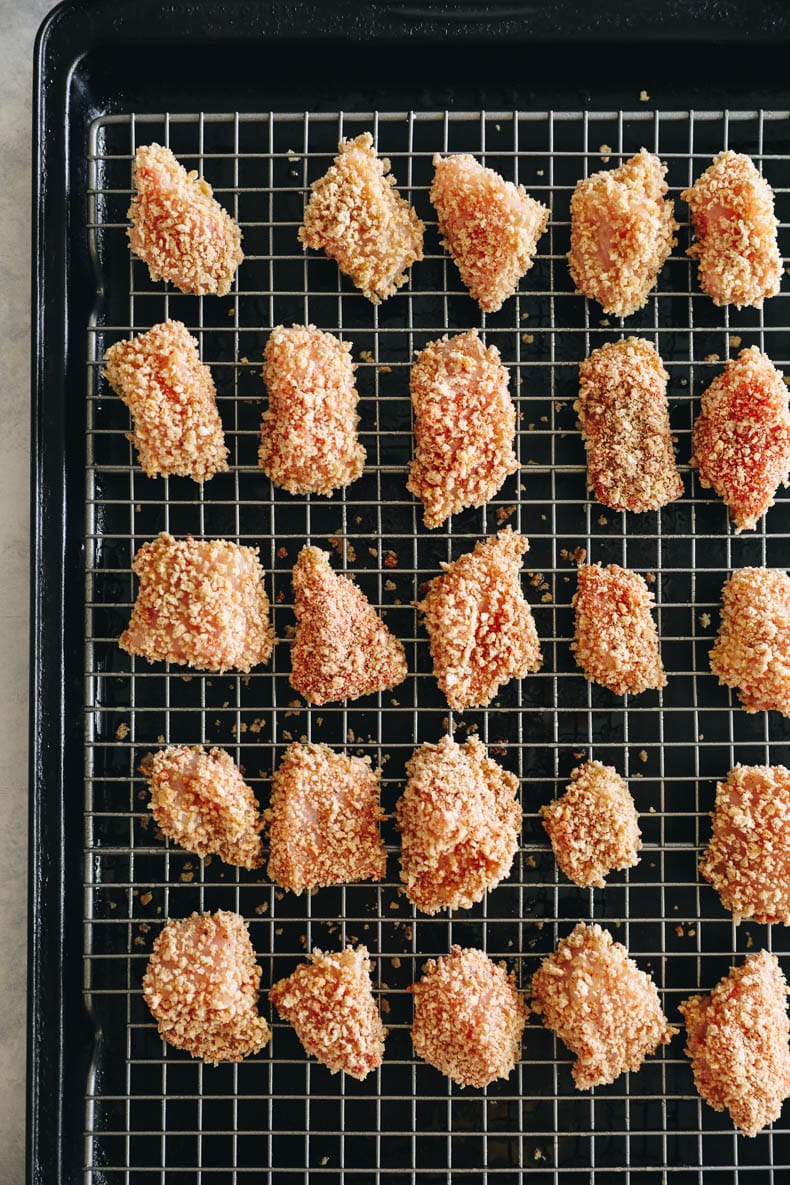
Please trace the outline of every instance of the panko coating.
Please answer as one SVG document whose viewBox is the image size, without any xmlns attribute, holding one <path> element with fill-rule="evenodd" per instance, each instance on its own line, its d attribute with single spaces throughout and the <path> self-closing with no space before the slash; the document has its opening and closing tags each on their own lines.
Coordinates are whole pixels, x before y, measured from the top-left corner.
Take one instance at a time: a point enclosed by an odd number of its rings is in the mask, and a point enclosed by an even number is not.
<svg viewBox="0 0 790 1185">
<path fill-rule="evenodd" d="M 605 567 L 593 564 L 579 566 L 577 590 L 572 601 L 575 612 L 575 633 L 571 648 L 586 678 L 607 688 L 618 695 L 637 694 L 649 689 L 660 689 L 667 684 L 660 654 L 658 636 L 652 615 L 653 597 L 645 581 L 639 574 L 614 564 Z"/>
<path fill-rule="evenodd" d="M 549 805 L 541 808 L 544 826 L 550 839 L 557 863 L 568 878 L 580 886 L 604 887 L 606 876 L 612 871 L 633 867 L 638 863 L 641 838 L 636 808 L 626 782 L 614 768 L 597 761 L 589 761 L 571 771 L 571 781 L 562 795 Z"/>
<path fill-rule="evenodd" d="M 737 689 L 741 704 L 748 713 L 774 709 L 790 717 L 790 578 L 785 572 L 775 569 L 746 567 L 734 571 L 723 586 L 721 618 L 718 635 L 710 653 L 710 665 L 720 684 Z"/>
</svg>

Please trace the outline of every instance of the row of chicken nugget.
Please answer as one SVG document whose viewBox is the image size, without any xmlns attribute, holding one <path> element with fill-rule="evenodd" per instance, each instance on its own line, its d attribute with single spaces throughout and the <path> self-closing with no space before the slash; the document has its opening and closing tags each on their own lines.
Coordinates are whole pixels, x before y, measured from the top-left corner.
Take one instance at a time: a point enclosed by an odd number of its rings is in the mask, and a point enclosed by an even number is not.
<svg viewBox="0 0 790 1185">
<path fill-rule="evenodd" d="M 605 312 L 626 317 L 643 306 L 677 240 L 673 201 L 667 197 L 666 165 L 644 149 L 620 167 L 596 173 L 578 182 L 571 201 L 570 273 L 578 291 L 601 304 Z M 397 190 L 388 159 L 377 157 L 370 132 L 339 144 L 339 153 L 326 174 L 313 183 L 298 235 L 303 247 L 323 250 L 374 304 L 392 295 L 406 282 L 411 265 L 423 258 L 424 222 Z M 153 144 L 137 148 L 133 168 L 134 196 L 129 212 L 131 249 L 148 265 L 153 280 L 167 279 L 187 293 L 226 295 L 242 257 L 240 228 L 213 197 L 210 185 L 195 172 L 187 173 L 168 148 Z M 434 158 L 434 176 L 429 196 L 438 216 L 439 231 L 466 287 L 485 313 L 498 310 L 533 264 L 538 242 L 549 222 L 550 210 L 467 153 Z M 749 157 L 727 150 L 680 196 L 688 203 L 696 239 L 687 254 L 698 260 L 700 284 L 717 305 L 758 306 L 779 291 L 782 263 L 778 248 L 773 193 Z"/>
<path fill-rule="evenodd" d="M 522 1037 L 530 1010 L 535 1011 L 576 1057 L 572 1072 L 578 1090 L 615 1082 L 624 1071 L 637 1071 L 649 1055 L 670 1042 L 679 1030 L 666 1019 L 655 984 L 605 928 L 581 923 L 546 957 L 530 982 L 530 1004 L 517 988 L 514 973 L 478 949 L 453 946 L 448 955 L 426 961 L 422 977 L 410 986 L 413 1002 L 411 1038 L 415 1053 L 461 1086 L 483 1087 L 509 1076 L 522 1056 Z M 262 1050 L 272 1038 L 271 1028 L 257 1008 L 261 973 L 244 919 L 237 913 L 218 911 L 167 922 L 155 941 L 143 980 L 143 994 L 164 1040 L 209 1063 L 239 1060 Z M 781 1115 L 783 1101 L 790 1095 L 790 1032 L 785 1001 L 788 987 L 776 956 L 763 949 L 727 974 L 708 995 L 692 995 L 678 1005 L 686 1026 L 686 1046 L 699 1094 L 718 1111 L 728 1110 L 737 1128 L 750 1137 Z M 316 950 L 289 975 L 273 984 L 267 995 L 281 1017 L 292 1025 L 304 1049 L 334 1073 L 341 1070 L 361 1080 L 383 1064 L 387 1033 L 372 990 L 371 963 L 366 946 L 361 945 L 334 952 Z"/>
</svg>

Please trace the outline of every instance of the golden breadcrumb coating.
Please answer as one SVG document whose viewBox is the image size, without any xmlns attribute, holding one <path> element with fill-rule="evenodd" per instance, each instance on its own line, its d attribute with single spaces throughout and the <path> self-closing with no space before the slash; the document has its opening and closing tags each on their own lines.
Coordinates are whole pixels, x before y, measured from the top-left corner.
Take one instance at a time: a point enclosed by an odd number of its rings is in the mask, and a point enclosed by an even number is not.
<svg viewBox="0 0 790 1185">
<path fill-rule="evenodd" d="M 134 420 L 134 429 L 129 438 L 137 449 L 142 470 L 149 476 L 163 475 L 188 476 L 201 483 L 228 469 L 228 453 L 216 402 L 216 392 L 210 369 L 201 363 L 196 340 L 181 322 L 171 320 L 154 326 L 149 332 L 115 344 L 106 351 L 104 376 L 129 409 Z"/>
<path fill-rule="evenodd" d="M 790 475 L 790 410 L 787 387 L 781 374 L 757 347 L 750 347 L 728 362 L 723 373 L 717 376 L 702 395 L 700 413 L 694 425 L 692 465 L 698 468 L 702 487 L 713 487 L 728 507 L 738 531 L 755 527 L 758 520 L 774 503 L 778 486 L 787 486 Z"/>
<path fill-rule="evenodd" d="M 281 1016 L 291 1024 L 306 1052 L 313 1056 L 333 1073 L 342 1070 L 360 1081 L 382 1064 L 386 1032 L 373 996 L 370 972 L 371 966 L 367 948 L 360 944 L 355 948 L 348 947 L 337 953 L 324 953 L 316 947 L 307 963 L 301 963 L 290 976 L 275 982 L 268 995 Z"/>
<path fill-rule="evenodd" d="M 790 577 L 781 570 L 748 567 L 736 570 L 723 585 L 722 606 L 719 633 L 710 653 L 710 665 L 720 684 L 737 689 L 742 706 L 749 713 L 774 709 L 790 717 Z"/>
<path fill-rule="evenodd" d="M 155 540 L 143 545 L 136 554 L 132 566 L 140 585 L 129 625 L 119 639 L 119 646 L 128 653 L 145 657 L 150 662 L 162 660 L 203 670 L 220 672 L 231 669 L 246 672 L 256 665 L 269 661 L 275 637 L 269 619 L 269 605 L 257 548 L 239 546 L 226 540 L 175 539 L 164 531 Z"/>
<path fill-rule="evenodd" d="M 631 338 L 607 343 L 594 351 L 581 363 L 579 397 L 574 404 L 587 453 L 588 489 L 593 490 L 598 501 L 612 508 L 640 512 L 657 509 L 682 495 L 684 487 L 676 465 L 669 420 L 666 390 L 668 375 L 658 354 L 651 344 L 643 339 Z"/>
<path fill-rule="evenodd" d="M 169 149 L 155 143 L 137 148 L 133 168 L 133 183 L 136 190 L 127 214 L 132 224 L 127 232 L 131 251 L 148 264 L 151 280 L 168 280 L 184 292 L 199 295 L 227 295 L 237 269 L 243 258 L 240 227 L 212 196 L 212 187 L 194 171 L 187 172 Z"/>
<path fill-rule="evenodd" d="M 300 553 L 293 571 L 297 625 L 291 653 L 292 669 L 290 680 L 294 689 L 312 704 L 356 698 L 376 692 L 392 689 L 407 677 L 405 652 L 402 643 L 392 635 L 356 584 L 332 570 L 327 553 L 306 545 Z"/>
<path fill-rule="evenodd" d="M 778 222 L 775 216 L 773 191 L 748 156 L 727 150 L 720 153 L 709 167 L 680 198 L 688 203 L 696 240 L 686 252 L 691 259 L 698 259 L 699 284 L 717 306 L 728 305 L 761 307 L 764 299 L 779 293 L 782 274 L 782 262 L 777 243 Z"/>
<path fill-rule="evenodd" d="M 780 1117 L 784 1100 L 790 1096 L 790 1049 L 787 1042 L 790 1031 L 786 1008 L 787 983 L 775 955 L 763 949 L 724 976 L 709 995 L 693 995 L 678 1005 L 685 1021 L 687 1036 L 686 1052 L 691 1059 L 695 1085 L 702 1098 L 717 1111 L 727 1110 L 737 1128 L 748 1137 L 753 1137 L 767 1125 Z"/>
<path fill-rule="evenodd" d="M 415 416 L 415 456 L 411 463 L 407 488 L 424 502 L 424 524 L 430 528 L 440 525 L 452 514 L 468 507 L 482 507 L 499 489 L 507 476 L 519 468 L 513 449 L 516 424 L 515 408 L 508 392 L 509 375 L 495 346 L 484 347 L 475 329 L 460 335 L 431 342 L 419 353 L 410 375 L 411 400 Z"/>
<path fill-rule="evenodd" d="M 481 741 L 473 736 L 460 746 L 449 736 L 442 737 L 438 744 L 423 744 L 406 764 L 407 783 L 396 809 L 398 828 L 402 834 L 401 877 L 407 898 L 424 913 L 433 914 L 442 909 L 469 908 L 508 875 L 518 846 L 521 824 L 521 811 L 517 796 L 519 779 L 489 758 Z"/>
<path fill-rule="evenodd" d="M 351 346 L 311 325 L 286 328 L 281 325 L 273 329 L 265 347 L 263 376 L 270 401 L 262 419 L 259 465 L 275 484 L 294 494 L 330 494 L 356 480 L 364 469 L 366 452 L 357 439 L 358 399 L 351 359 Z"/>
<path fill-rule="evenodd" d="M 507 974 L 503 964 L 496 964 L 480 950 L 453 945 L 449 955 L 426 961 L 422 978 L 413 985 L 414 1009 L 412 1040 L 417 1054 L 461 1086 L 484 1087 L 499 1078 L 508 1078 L 520 1055 L 522 1036 L 528 1013 L 512 972 Z"/>
<path fill-rule="evenodd" d="M 149 807 L 160 830 L 181 847 L 202 858 L 214 853 L 227 863 L 248 869 L 259 868 L 262 862 L 261 832 L 263 820 L 253 791 L 228 753 L 218 748 L 205 751 L 199 746 L 171 746 L 145 757 L 140 770 L 148 780 L 151 797 Z"/>
<path fill-rule="evenodd" d="M 532 981 L 532 1008 L 577 1057 L 571 1072 L 579 1090 L 614 1082 L 625 1070 L 637 1071 L 647 1056 L 655 1052 L 659 1045 L 668 1044 L 678 1030 L 666 1021 L 656 987 L 650 975 L 640 970 L 623 945 L 613 940 L 611 933 L 596 924 L 590 925 L 580 922 L 568 936 L 560 941 L 555 952 L 543 960 Z"/>
<path fill-rule="evenodd" d="M 715 807 L 712 817 L 712 839 L 700 862 L 700 871 L 718 893 L 724 908 L 732 911 L 736 925 L 745 917 L 761 924 L 780 923 L 790 926 L 790 770 L 783 766 L 746 766 L 738 764 L 728 773 L 726 781 L 717 785 Z"/>
<path fill-rule="evenodd" d="M 369 759 L 335 752 L 325 744 L 293 743 L 286 751 L 272 779 L 271 802 L 265 814 L 270 840 L 268 874 L 277 884 L 298 894 L 324 886 L 366 880 L 381 880 L 386 873 L 386 855 L 380 832 L 380 822 L 383 817 L 380 802 L 380 770 L 373 770 Z"/>
<path fill-rule="evenodd" d="M 575 612 L 575 633 L 571 648 L 586 678 L 609 689 L 618 695 L 637 694 L 649 689 L 660 689 L 666 685 L 666 677 L 660 656 L 658 635 L 651 613 L 654 599 L 644 579 L 636 573 L 615 564 L 604 567 L 594 564 L 580 566 L 578 570 L 578 587 L 572 601 Z"/>
<path fill-rule="evenodd" d="M 435 170 L 429 197 L 437 212 L 442 244 L 449 251 L 471 296 L 484 312 L 494 312 L 500 309 L 505 300 L 516 292 L 520 280 L 532 266 L 538 241 L 548 225 L 549 209 L 528 195 L 524 187 L 505 180 L 495 171 L 480 164 L 471 154 L 457 154 L 443 159 L 437 154 L 433 160 Z"/>
<path fill-rule="evenodd" d="M 459 710 L 489 704 L 503 683 L 540 669 L 542 659 L 537 633 L 530 607 L 523 595 L 520 579 L 521 557 L 529 548 L 528 539 L 506 528 L 484 541 L 478 541 L 472 551 L 445 565 L 443 574 L 430 581 L 424 599 L 416 607 L 422 612 L 429 637 L 434 674 L 451 707 Z"/>
<path fill-rule="evenodd" d="M 143 996 L 157 1024 L 160 1036 L 170 1044 L 210 1064 L 238 1061 L 265 1048 L 271 1035 L 267 1021 L 256 1012 L 261 971 L 256 962 L 246 923 L 239 914 L 220 910 L 215 913 L 193 914 L 184 920 L 169 920 L 156 938 L 143 980 Z"/>
<path fill-rule="evenodd" d="M 641 838 L 636 808 L 626 782 L 613 767 L 604 765 L 598 761 L 589 761 L 571 771 L 571 782 L 561 797 L 549 805 L 541 808 L 544 826 L 549 836 L 557 863 L 568 878 L 581 886 L 605 887 L 605 876 L 612 871 L 634 867 L 639 861 Z"/>
<path fill-rule="evenodd" d="M 642 148 L 638 154 L 617 168 L 598 172 L 578 182 L 571 200 L 571 248 L 568 258 L 571 276 L 578 291 L 601 304 L 605 313 L 625 317 L 643 307 L 676 240 L 676 226 L 673 201 L 667 199 L 666 167 L 659 158 Z"/>
<path fill-rule="evenodd" d="M 389 173 L 390 160 L 376 155 L 371 134 L 366 132 L 350 141 L 342 140 L 334 163 L 325 175 L 313 183 L 298 237 L 305 248 L 323 249 L 372 303 L 379 303 L 396 292 L 407 280 L 408 269 L 423 257 L 424 225 L 408 202 L 396 190 L 396 178 Z"/>
</svg>

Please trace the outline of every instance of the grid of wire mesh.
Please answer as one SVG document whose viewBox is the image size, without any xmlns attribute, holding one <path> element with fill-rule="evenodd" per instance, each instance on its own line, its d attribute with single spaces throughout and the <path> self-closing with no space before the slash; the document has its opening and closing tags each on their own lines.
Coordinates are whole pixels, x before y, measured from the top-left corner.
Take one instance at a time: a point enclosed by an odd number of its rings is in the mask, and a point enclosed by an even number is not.
<svg viewBox="0 0 790 1185">
<path fill-rule="evenodd" d="M 736 762 L 786 762 L 790 723 L 773 714 L 746 715 L 708 671 L 721 585 L 729 569 L 751 563 L 785 567 L 790 514 L 783 496 L 756 532 L 735 536 L 723 508 L 689 471 L 690 433 L 699 392 L 740 347 L 757 343 L 779 366 L 790 365 L 786 293 L 756 310 L 717 309 L 696 287 L 686 228 L 645 309 L 623 324 L 575 295 L 567 271 L 570 193 L 579 178 L 646 147 L 662 155 L 674 197 L 726 146 L 752 154 L 774 188 L 783 236 L 790 221 L 790 114 L 786 111 L 654 111 L 646 104 L 636 111 L 401 112 L 127 115 L 97 119 L 89 142 L 89 234 L 99 296 L 87 334 L 84 989 L 100 1035 L 85 1100 L 85 1172 L 88 1182 L 215 1180 L 411 1181 L 561 1179 L 656 1182 L 780 1181 L 790 1161 L 790 1130 L 780 1124 L 749 1142 L 696 1097 L 681 1037 L 638 1072 L 586 1095 L 574 1090 L 567 1051 L 532 1016 L 516 1072 L 484 1091 L 460 1090 L 412 1055 L 409 988 L 425 960 L 457 942 L 509 961 L 525 989 L 538 962 L 580 918 L 602 921 L 654 975 L 673 1023 L 682 997 L 711 987 L 735 959 L 762 947 L 790 953 L 786 932 L 745 922 L 737 929 L 697 870 L 717 780 Z M 165 743 L 218 744 L 232 753 L 265 805 L 269 775 L 289 741 L 305 737 L 372 757 L 383 768 L 383 808 L 392 812 L 412 749 L 450 727 L 460 740 L 474 729 L 520 781 L 524 819 L 522 844 L 509 879 L 472 910 L 430 918 L 416 914 L 398 891 L 397 834 L 387 821 L 388 879 L 299 897 L 274 889 L 265 876 L 194 858 L 163 841 L 150 825 L 140 761 Z M 240 1065 L 206 1068 L 160 1042 L 139 990 L 145 962 L 163 919 L 215 908 L 237 909 L 248 921 L 266 988 L 313 948 L 364 940 L 374 959 L 374 981 L 390 1029 L 384 1066 L 360 1084 L 308 1061 L 290 1028 L 273 1017 L 273 1041 L 262 1054 Z M 259 545 L 279 640 L 272 663 L 245 676 L 211 676 L 129 659 L 116 645 L 134 599 L 130 565 L 136 549 L 162 529 Z M 404 483 L 412 442 L 407 368 L 427 340 L 472 326 L 503 353 L 519 415 L 520 469 L 489 504 L 429 533 Z M 426 640 L 413 607 L 423 581 L 506 521 L 530 537 L 525 583 L 544 652 L 541 673 L 506 686 L 488 709 L 452 715 L 434 685 Z M 329 499 L 295 498 L 274 489 L 257 467 L 262 348 L 273 324 L 310 321 L 353 342 L 367 467 L 360 481 Z M 579 362 L 593 347 L 624 333 L 639 333 L 656 345 L 670 374 L 670 415 L 687 492 L 660 512 L 627 516 L 590 502 L 573 406 Z M 215 377 L 232 469 L 201 488 L 187 479 L 148 479 L 140 470 L 127 437 L 129 415 L 100 374 L 107 346 L 168 317 L 187 323 Z M 396 297 L 374 307 L 322 256 L 302 254 L 296 236 L 309 184 L 327 169 L 339 140 L 368 129 L 427 226 L 425 258 Z M 314 709 L 289 687 L 290 570 L 305 540 L 331 550 L 336 567 L 351 572 L 407 648 L 410 677 L 392 693 Z M 169 145 L 185 166 L 199 169 L 243 228 L 246 259 L 227 298 L 196 298 L 150 281 L 146 267 L 128 253 L 125 232 L 134 148 L 151 140 Z M 428 196 L 434 152 L 470 151 L 552 207 L 550 227 L 519 293 L 497 315 L 480 315 L 441 248 Z M 668 687 L 623 701 L 584 681 L 570 654 L 575 554 L 581 546 L 589 558 L 635 568 L 653 582 Z M 537 812 L 566 785 L 571 768 L 594 755 L 627 776 L 640 813 L 645 846 L 640 864 L 599 890 L 581 890 L 559 875 Z"/>
</svg>

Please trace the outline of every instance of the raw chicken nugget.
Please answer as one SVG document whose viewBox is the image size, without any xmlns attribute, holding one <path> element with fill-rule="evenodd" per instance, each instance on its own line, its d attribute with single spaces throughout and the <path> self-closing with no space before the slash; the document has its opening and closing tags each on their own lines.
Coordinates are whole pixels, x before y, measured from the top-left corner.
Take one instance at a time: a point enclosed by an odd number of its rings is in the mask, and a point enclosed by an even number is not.
<svg viewBox="0 0 790 1185">
<path fill-rule="evenodd" d="M 638 863 L 641 837 L 635 805 L 626 783 L 613 767 L 604 765 L 598 761 L 589 761 L 571 771 L 571 781 L 562 796 L 549 805 L 541 808 L 544 826 L 549 836 L 557 863 L 568 878 L 581 886 L 604 887 L 606 874 L 634 866 Z"/>
<path fill-rule="evenodd" d="M 703 1099 L 717 1111 L 727 1110 L 736 1126 L 745 1136 L 752 1137 L 780 1116 L 784 1100 L 790 1096 L 790 1050 L 787 1043 L 790 1030 L 786 1008 L 787 984 L 776 956 L 762 949 L 722 978 L 709 995 L 693 995 L 678 1005 L 685 1021 L 687 1036 L 686 1052 L 691 1059 L 695 1085 Z"/>
<path fill-rule="evenodd" d="M 215 386 L 209 368 L 201 363 L 196 340 L 181 322 L 171 320 L 154 326 L 149 332 L 113 345 L 105 354 L 105 377 L 129 409 L 134 420 L 134 429 L 129 438 L 137 449 L 142 470 L 149 476 L 163 475 L 188 476 L 201 483 L 228 469 L 227 458 L 228 452 L 217 407 Z"/>
<path fill-rule="evenodd" d="M 177 540 L 163 531 L 154 541 L 142 545 L 133 560 L 133 570 L 141 582 L 130 622 L 118 643 L 128 653 L 145 657 L 149 662 L 166 661 L 208 671 L 239 670 L 245 672 L 270 658 L 274 639 L 269 617 L 269 601 L 265 591 L 257 548 L 239 546 L 227 540 Z"/>
<path fill-rule="evenodd" d="M 555 952 L 543 960 L 532 981 L 532 1008 L 577 1057 L 571 1072 L 579 1090 L 614 1082 L 625 1070 L 637 1071 L 647 1056 L 655 1052 L 659 1045 L 668 1044 L 678 1030 L 668 1023 L 662 1010 L 657 990 L 651 976 L 639 969 L 622 944 L 614 941 L 611 934 L 596 924 L 590 925 L 580 922 L 568 936 L 560 941 Z"/>
<path fill-rule="evenodd" d="M 194 171 L 187 172 L 169 149 L 155 143 L 137 148 L 133 168 L 133 183 L 136 190 L 127 215 L 132 224 L 127 233 L 131 250 L 148 265 L 152 280 L 168 280 L 187 293 L 224 295 L 229 292 L 234 275 L 243 258 L 240 227 L 213 197 L 211 186 Z"/>
<path fill-rule="evenodd" d="M 664 198 L 668 188 L 665 180 L 666 168 L 659 159 L 642 148 L 638 154 L 617 168 L 598 172 L 578 182 L 571 200 L 571 249 L 568 257 L 571 277 L 579 292 L 601 304 L 605 313 L 625 317 L 643 307 L 675 242 L 676 223 L 673 202 Z"/>
<path fill-rule="evenodd" d="M 710 653 L 710 665 L 720 684 L 737 689 L 742 706 L 749 713 L 774 709 L 790 717 L 790 578 L 781 570 L 747 567 L 735 571 L 724 584 L 722 592 L 722 607 L 719 633 Z"/>
<path fill-rule="evenodd" d="M 476 736 L 459 745 L 449 736 L 443 736 L 438 744 L 425 744 L 417 749 L 407 764 L 407 784 L 396 808 L 397 824 L 402 836 L 401 875 L 407 898 L 424 913 L 433 914 L 442 909 L 469 908 L 508 875 L 517 849 L 521 827 L 521 810 L 517 799 L 518 779 L 487 756 L 486 748 Z"/>
<path fill-rule="evenodd" d="M 148 779 L 151 797 L 149 807 L 160 830 L 178 845 L 202 858 L 214 853 L 227 863 L 252 870 L 261 866 L 261 833 L 263 822 L 254 793 L 230 755 L 222 749 L 213 748 L 206 752 L 199 746 L 171 746 L 147 756 L 140 769 Z"/>
<path fill-rule="evenodd" d="M 702 395 L 700 413 L 694 425 L 692 465 L 697 467 L 701 486 L 714 488 L 727 506 L 738 530 L 754 528 L 758 520 L 774 502 L 778 486 L 787 486 L 790 472 L 790 411 L 787 388 L 782 375 L 757 347 L 750 347 L 728 362 L 723 373 L 717 376 Z"/>
<path fill-rule="evenodd" d="M 783 766 L 746 766 L 738 764 L 728 773 L 726 781 L 717 785 L 715 807 L 712 817 L 713 834 L 709 845 L 700 862 L 700 871 L 718 893 L 724 908 L 732 911 L 736 924 L 745 918 L 763 924 L 780 923 L 790 926 L 790 770 Z"/>
<path fill-rule="evenodd" d="M 480 164 L 471 154 L 456 154 L 443 159 L 437 154 L 433 160 L 435 171 L 429 197 L 437 212 L 442 243 L 450 253 L 471 296 L 484 312 L 496 312 L 517 289 L 519 281 L 532 266 L 538 240 L 545 231 L 549 217 L 549 209 L 528 195 L 524 187 L 505 180 L 495 171 Z"/>
<path fill-rule="evenodd" d="M 508 391 L 509 375 L 495 346 L 484 347 L 475 329 L 460 335 L 431 342 L 419 353 L 410 375 L 411 400 L 415 415 L 415 456 L 411 463 L 407 488 L 424 502 L 424 524 L 430 528 L 440 525 L 451 515 L 467 507 L 484 505 L 499 489 L 507 476 L 519 468 L 513 449 L 516 422 L 515 409 Z"/>
<path fill-rule="evenodd" d="M 574 405 L 587 452 L 588 484 L 598 501 L 611 508 L 641 512 L 656 509 L 683 495 L 683 483 L 677 470 L 668 413 L 666 390 L 668 375 L 658 354 L 648 341 L 632 337 L 606 344 L 592 352 L 581 365 L 579 397 Z"/>
<path fill-rule="evenodd" d="M 761 307 L 764 299 L 778 294 L 782 273 L 782 264 L 777 241 L 778 223 L 775 216 L 773 190 L 758 171 L 750 157 L 727 150 L 720 153 L 709 167 L 680 197 L 689 205 L 696 240 L 687 251 L 687 256 L 698 260 L 700 285 L 717 306 L 728 305 Z"/>
<path fill-rule="evenodd" d="M 594 564 L 580 566 L 578 570 L 578 587 L 572 601 L 575 612 L 575 634 L 571 649 L 586 678 L 609 689 L 618 695 L 638 694 L 648 689 L 660 689 L 666 685 L 666 678 L 660 656 L 658 636 L 651 613 L 653 597 L 644 579 L 636 573 L 615 564 L 604 567 Z"/>
<path fill-rule="evenodd" d="M 521 557 L 529 548 L 528 539 L 506 527 L 497 535 L 476 543 L 473 551 L 444 566 L 444 572 L 429 582 L 425 598 L 416 606 L 422 612 L 429 637 L 435 677 L 451 708 L 461 710 L 490 703 L 503 683 L 539 670 L 541 663 L 540 645 L 530 607 L 523 595 L 520 579 Z"/>
<path fill-rule="evenodd" d="M 352 140 L 341 140 L 338 154 L 328 172 L 313 184 L 298 237 L 305 248 L 323 249 L 372 303 L 378 303 L 393 294 L 406 282 L 408 269 L 423 256 L 424 225 L 408 202 L 397 193 L 395 177 L 389 173 L 390 160 L 376 155 L 371 134 L 366 132 Z"/>
<path fill-rule="evenodd" d="M 210 1064 L 239 1061 L 265 1047 L 271 1036 L 268 1023 L 256 1012 L 261 971 L 256 962 L 246 923 L 239 914 L 227 911 L 193 914 L 184 920 L 169 920 L 155 940 L 143 981 L 143 996 L 157 1024 L 160 1036 L 170 1044 Z"/>
<path fill-rule="evenodd" d="M 293 571 L 297 625 L 291 653 L 292 669 L 290 680 L 293 688 L 312 704 L 355 698 L 393 688 L 404 680 L 408 672 L 403 644 L 392 635 L 356 584 L 332 570 L 327 553 L 307 545 L 300 553 Z"/>
<path fill-rule="evenodd" d="M 507 974 L 503 965 L 496 964 L 480 950 L 453 945 L 449 955 L 426 961 L 422 978 L 413 985 L 414 1009 L 412 1040 L 417 1054 L 461 1086 L 484 1087 L 499 1078 L 508 1078 L 519 1058 L 523 1031 L 528 1013 L 512 972 Z"/>
<path fill-rule="evenodd" d="M 290 745 L 273 777 L 270 806 L 266 813 L 270 842 L 268 874 L 277 884 L 298 894 L 324 886 L 366 880 L 381 880 L 386 872 L 386 853 L 381 839 L 380 770 L 372 770 L 370 760 L 335 752 L 325 744 L 295 743 Z"/>
<path fill-rule="evenodd" d="M 270 400 L 262 418 L 259 465 L 275 484 L 294 494 L 330 494 L 356 480 L 363 471 L 366 454 L 357 437 L 357 393 L 350 354 L 351 346 L 311 325 L 286 327 L 274 327 L 265 347 L 263 376 Z"/>
<path fill-rule="evenodd" d="M 354 948 L 348 947 L 337 953 L 324 953 L 316 947 L 307 963 L 301 963 L 290 976 L 280 980 L 270 989 L 269 997 L 281 1016 L 293 1026 L 304 1049 L 333 1073 L 342 1070 L 360 1081 L 382 1063 L 386 1033 L 372 993 L 368 950 L 363 944 Z"/>
</svg>

